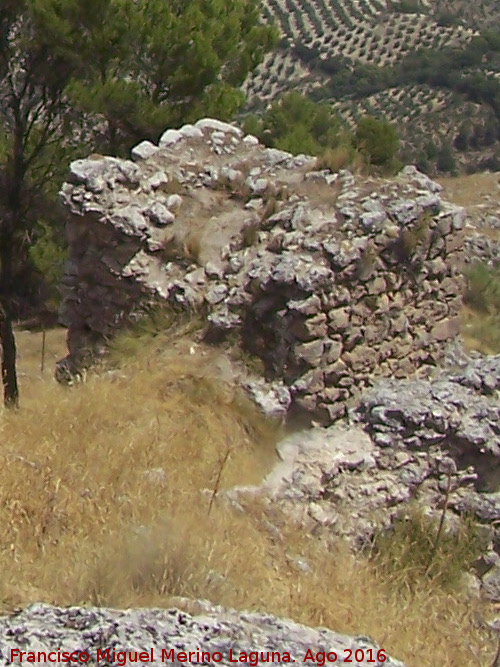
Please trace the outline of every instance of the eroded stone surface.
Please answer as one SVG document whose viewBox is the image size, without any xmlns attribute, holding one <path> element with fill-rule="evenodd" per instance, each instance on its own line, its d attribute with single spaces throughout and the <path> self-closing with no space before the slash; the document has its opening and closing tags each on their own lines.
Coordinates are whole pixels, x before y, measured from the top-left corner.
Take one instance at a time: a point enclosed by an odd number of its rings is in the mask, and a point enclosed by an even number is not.
<svg viewBox="0 0 500 667">
<path fill-rule="evenodd" d="M 245 504 L 243 499 L 260 495 L 302 524 L 307 531 L 334 540 L 343 538 L 356 548 L 368 545 L 376 532 L 389 528 L 397 517 L 418 505 L 429 517 L 439 521 L 446 503 L 445 528 L 454 529 L 461 516 L 473 517 L 482 537 L 483 558 L 476 565 L 486 596 L 496 600 L 500 594 L 498 556 L 500 552 L 500 406 L 498 392 L 500 384 L 500 356 L 470 358 L 457 347 L 446 352 L 446 359 L 450 364 L 427 379 L 381 379 L 363 393 L 351 411 L 349 423 L 342 422 L 327 428 L 313 428 L 288 436 L 278 446 L 279 462 L 260 486 L 252 488 L 233 489 L 225 493 L 230 502 Z"/>
<path fill-rule="evenodd" d="M 96 665 L 99 650 L 100 664 L 107 663 L 102 652 L 110 649 L 110 658 L 119 651 L 146 652 L 154 659 L 146 664 L 163 665 L 182 665 L 176 656 L 180 652 L 219 652 L 223 658 L 212 663 L 230 667 L 232 657 L 256 651 L 288 653 L 291 659 L 301 664 L 308 650 L 337 652 L 341 663 L 358 649 L 358 657 L 365 656 L 363 660 L 356 660 L 355 664 L 363 666 L 405 667 L 402 663 L 390 657 L 384 660 L 379 647 L 366 637 L 348 637 L 323 628 L 314 629 L 283 619 L 263 614 L 232 611 L 201 602 L 196 616 L 176 609 L 142 609 L 121 611 L 101 608 L 74 607 L 65 609 L 43 605 L 34 605 L 15 615 L 0 617 L 0 665 L 20 664 L 18 653 L 11 662 L 11 650 L 86 652 L 90 658 L 85 664 Z M 172 660 L 167 657 L 172 648 L 177 659 Z M 190 664 L 197 662 L 193 654 Z"/>
</svg>

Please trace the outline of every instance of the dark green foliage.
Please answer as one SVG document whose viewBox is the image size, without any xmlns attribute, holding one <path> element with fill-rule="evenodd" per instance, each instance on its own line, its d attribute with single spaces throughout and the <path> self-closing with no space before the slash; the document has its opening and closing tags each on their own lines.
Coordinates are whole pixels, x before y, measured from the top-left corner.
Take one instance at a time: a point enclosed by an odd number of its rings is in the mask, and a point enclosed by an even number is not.
<svg viewBox="0 0 500 667">
<path fill-rule="evenodd" d="M 46 34 L 39 30 L 37 12 L 44 8 L 43 0 L 26 0 L 3 3 L 0 9 L 0 289 L 2 374 L 5 406 L 14 407 L 18 406 L 18 391 L 16 371 L 16 348 L 12 325 L 16 318 L 26 313 L 26 308 L 39 306 L 43 296 L 43 284 L 37 280 L 29 250 L 30 243 L 36 235 L 35 228 L 38 217 L 49 211 L 52 220 L 54 206 L 51 196 L 73 145 L 74 119 L 66 101 L 65 92 L 71 75 L 72 65 L 59 48 L 58 44 L 51 43 Z M 54 23 L 58 18 L 48 13 L 46 17 Z"/>
<path fill-rule="evenodd" d="M 339 118 L 327 104 L 318 104 L 297 92 L 293 92 L 285 95 L 272 105 L 265 115 L 260 119 L 254 116 L 247 117 L 244 124 L 245 130 L 258 136 L 266 145 L 296 153 L 319 155 L 327 148 L 337 147 L 347 136 Z"/>
<path fill-rule="evenodd" d="M 63 239 L 57 237 L 54 227 L 45 222 L 40 220 L 34 229 L 35 239 L 28 251 L 31 260 L 34 266 L 42 276 L 48 290 L 49 306 L 53 307 L 57 306 L 59 299 L 58 287 L 60 286 L 64 270 L 64 266 L 67 259 L 67 253 Z"/>
<path fill-rule="evenodd" d="M 414 162 L 418 170 L 426 174 L 430 174 L 432 170 L 431 164 L 424 151 L 418 153 Z M 402 160 L 407 162 L 410 160 Z"/>
<path fill-rule="evenodd" d="M 487 44 L 489 49 L 494 52 L 500 52 L 500 33 L 496 30 L 488 30 L 481 33 L 481 37 L 485 40 Z"/>
<path fill-rule="evenodd" d="M 497 148 L 496 154 L 487 157 L 481 160 L 478 164 L 479 170 L 484 171 L 489 171 L 493 172 L 500 171 L 500 154 Z"/>
<path fill-rule="evenodd" d="M 454 13 L 447 11 L 449 12 L 443 12 L 436 16 L 436 22 L 439 26 L 446 27 L 457 25 L 459 21 L 458 17 L 453 14 Z"/>
<path fill-rule="evenodd" d="M 466 99 L 476 102 L 489 104 L 500 121 L 500 83 L 497 78 L 479 71 L 472 72 L 471 70 L 490 65 L 496 71 L 500 65 L 500 38 L 497 32 L 491 31 L 474 38 L 462 48 L 452 47 L 441 49 L 421 49 L 410 53 L 401 60 L 400 64 L 390 67 L 378 67 L 374 65 L 350 65 L 346 63 L 332 75 L 328 84 L 323 90 L 323 94 L 336 99 L 347 97 L 359 99 L 389 88 L 417 84 L 426 84 L 449 89 L 464 95 Z"/>
<path fill-rule="evenodd" d="M 401 154 L 406 161 L 417 162 L 431 173 L 436 170 L 454 174 L 456 170 L 455 159 L 451 147 L 461 151 L 478 150 L 496 145 L 500 137 L 500 81 L 496 73 L 500 72 L 500 32 L 489 30 L 474 38 L 467 45 L 442 48 L 421 48 L 408 54 L 393 66 L 362 65 L 346 61 L 335 62 L 328 83 L 314 91 L 314 99 L 319 101 L 325 97 L 335 100 L 365 100 L 365 112 L 371 113 L 366 102 L 367 97 L 383 91 L 416 85 L 453 91 L 456 104 L 467 103 L 464 113 L 472 108 L 472 104 L 484 106 L 480 112 L 485 118 L 476 123 L 476 117 L 471 117 L 472 132 L 468 130 L 465 125 L 461 126 L 455 135 L 447 137 L 446 144 L 434 146 L 435 155 L 430 155 L 425 145 L 413 146 L 414 134 Z M 497 164 L 497 159 L 489 150 L 488 162 L 476 161 L 476 169 Z M 416 133 L 418 137 L 418 121 L 411 112 L 410 118 L 416 120 Z"/>
<path fill-rule="evenodd" d="M 452 149 L 450 143 L 444 142 L 438 152 L 437 157 L 437 167 L 439 171 L 451 174 L 452 175 L 456 174 L 456 164 Z"/>
<path fill-rule="evenodd" d="M 394 11 L 401 13 L 415 14 L 422 13 L 427 13 L 425 6 L 418 0 L 399 0 L 399 1 L 390 3 L 391 9 Z"/>
<path fill-rule="evenodd" d="M 457 134 L 454 140 L 454 144 L 455 148 L 459 151 L 464 151 L 468 150 L 471 144 L 472 137 L 473 133 L 473 129 L 470 121 L 464 121 L 460 126 Z"/>
<path fill-rule="evenodd" d="M 296 56 L 300 58 L 305 64 L 311 63 L 315 61 L 319 58 L 320 54 L 319 48 L 313 47 L 309 47 L 304 44 L 299 42 L 298 44 L 294 45 L 293 50 Z"/>
<path fill-rule="evenodd" d="M 399 165 L 396 160 L 399 141 L 395 128 L 385 120 L 369 117 L 361 118 L 354 135 L 341 120 L 328 104 L 315 102 L 297 92 L 293 92 L 284 95 L 270 107 L 262 118 L 252 115 L 247 116 L 244 122 L 244 130 L 257 136 L 265 145 L 296 153 L 303 153 L 320 156 L 320 168 L 330 168 L 333 172 L 354 162 L 359 166 L 382 168 L 386 170 L 395 170 Z"/>
<path fill-rule="evenodd" d="M 433 86 L 448 88 L 462 94 L 470 101 L 489 104 L 500 121 L 500 82 L 494 77 L 478 71 L 471 74 L 470 70 L 486 64 L 495 61 L 500 50 L 500 40 L 495 33 L 486 33 L 481 36 L 475 38 L 462 49 L 450 48 L 439 50 L 422 50 L 409 54 L 393 72 L 394 83 L 398 85 L 417 83 L 426 83 Z"/>
<path fill-rule="evenodd" d="M 243 101 L 239 87 L 250 70 L 257 65 L 276 37 L 276 31 L 259 23 L 260 2 L 256 0 L 236 0 L 229 8 L 219 0 L 188 0 L 168 2 L 161 0 L 59 0 L 38 0 L 36 14 L 40 28 L 72 68 L 72 81 L 67 91 L 74 106 L 89 113 L 102 115 L 107 123 L 101 151 L 124 152 L 135 141 L 145 138 L 156 139 L 166 126 L 176 126 L 204 115 L 212 115 L 224 119 L 231 118 Z"/>
<path fill-rule="evenodd" d="M 433 160 L 437 158 L 437 149 L 436 144 L 432 141 L 426 143 L 424 147 L 424 151 L 426 156 L 429 160 Z"/>
<path fill-rule="evenodd" d="M 47 45 L 37 32 L 32 19 L 30 2 L 13 2 L 0 10 L 0 209 L 0 299 L 9 300 L 14 306 L 17 282 L 12 279 L 28 260 L 26 239 L 31 237 L 31 230 L 40 212 L 55 207 L 46 200 L 57 188 L 57 179 L 64 167 L 64 157 L 71 153 L 71 140 L 63 147 L 60 141 L 66 132 L 71 138 L 72 122 L 71 115 L 64 99 L 64 92 L 68 79 L 68 69 L 56 52 L 48 50 Z"/>
<path fill-rule="evenodd" d="M 337 99 L 348 96 L 348 97 L 361 98 L 375 93 L 395 85 L 395 70 L 391 67 L 378 67 L 377 65 L 363 64 L 350 65 L 344 61 L 341 61 L 342 67 L 337 68 L 335 73 L 331 77 L 329 82 L 324 92 L 330 97 Z"/>
<path fill-rule="evenodd" d="M 359 121 L 355 135 L 355 142 L 358 149 L 368 160 L 371 164 L 382 167 L 390 167 L 394 160 L 399 146 L 399 141 L 396 129 L 391 123 L 371 116 L 366 116 Z"/>
</svg>

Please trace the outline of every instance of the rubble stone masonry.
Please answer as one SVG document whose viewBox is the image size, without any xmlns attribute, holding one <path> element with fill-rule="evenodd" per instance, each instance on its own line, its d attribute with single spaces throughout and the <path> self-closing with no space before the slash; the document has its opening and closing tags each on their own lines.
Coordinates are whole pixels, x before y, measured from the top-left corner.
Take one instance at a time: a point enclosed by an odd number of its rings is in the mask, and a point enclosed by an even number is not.
<svg viewBox="0 0 500 667">
<path fill-rule="evenodd" d="M 157 146 L 144 141 L 132 150 L 132 161 L 96 155 L 74 162 L 60 195 L 69 212 L 67 228 L 70 256 L 63 283 L 62 321 L 68 328 L 69 356 L 57 366 L 60 380 L 81 369 L 140 308 L 154 297 L 190 311 L 201 311 L 207 319 L 206 339 L 216 341 L 232 333 L 247 351 L 263 359 L 267 379 L 282 382 L 292 407 L 309 412 L 325 424 L 344 414 L 346 400 L 379 376 L 405 377 L 424 364 L 439 362 L 445 343 L 457 335 L 464 282 L 461 272 L 465 210 L 440 199 L 440 186 L 410 166 L 392 179 L 377 179 L 318 169 L 316 158 L 269 149 L 234 126 L 209 119 L 164 133 Z"/>
</svg>

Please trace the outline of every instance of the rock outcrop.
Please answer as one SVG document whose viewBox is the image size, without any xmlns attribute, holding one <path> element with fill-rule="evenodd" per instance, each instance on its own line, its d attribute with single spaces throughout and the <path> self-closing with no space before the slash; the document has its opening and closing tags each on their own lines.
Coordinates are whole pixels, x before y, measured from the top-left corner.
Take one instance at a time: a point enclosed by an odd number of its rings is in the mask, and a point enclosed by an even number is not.
<svg viewBox="0 0 500 667">
<path fill-rule="evenodd" d="M 500 407 L 498 399 L 500 384 L 500 356 L 469 358 L 455 346 L 447 354 L 448 365 L 428 379 L 381 379 L 363 393 L 350 412 L 350 420 L 325 428 L 314 428 L 290 435 L 277 446 L 281 461 L 259 487 L 234 488 L 225 493 L 230 503 L 240 506 L 256 495 L 262 496 L 304 525 L 311 534 L 321 533 L 325 538 L 345 538 L 355 549 L 369 545 L 375 533 L 390 528 L 396 518 L 419 506 L 437 525 L 445 508 L 447 529 L 456 529 L 463 515 L 473 518 L 479 538 L 477 551 L 483 554 L 477 565 L 486 596 L 500 601 Z"/>
<path fill-rule="evenodd" d="M 442 356 L 443 343 L 457 335 L 463 284 L 460 268 L 461 230 L 465 217 L 464 210 L 440 200 L 439 186 L 410 166 L 392 180 L 356 177 L 347 171 L 318 170 L 316 158 L 269 149 L 234 126 L 207 119 L 177 130 L 167 130 L 157 146 L 144 141 L 131 151 L 134 161 L 98 156 L 74 162 L 60 196 L 71 214 L 68 225 L 70 257 L 63 285 L 62 321 L 69 329 L 69 357 L 57 367 L 60 380 L 85 366 L 93 355 L 101 353 L 110 337 L 154 297 L 191 312 L 202 311 L 207 319 L 206 339 L 216 342 L 232 332 L 247 351 L 263 359 L 267 379 L 280 383 L 283 402 L 328 424 L 344 413 L 346 401 L 375 376 L 404 377 L 423 364 L 435 364 Z"/>
<path fill-rule="evenodd" d="M 36 658 L 39 651 L 74 654 L 72 659 L 79 664 L 130 664 L 177 665 L 186 664 L 184 653 L 188 653 L 188 664 L 217 664 L 229 667 L 245 655 L 247 664 L 296 662 L 300 664 L 316 664 L 316 653 L 330 651 L 330 662 L 343 662 L 347 659 L 360 666 L 404 667 L 403 663 L 393 659 L 366 637 L 351 637 L 323 629 L 314 629 L 268 615 L 232 611 L 198 602 L 199 613 L 194 616 L 176 609 L 145 609 L 121 611 L 101 608 L 58 608 L 45 605 L 34 605 L 15 615 L 0 617 L 0 665 L 20 664 L 20 651 L 35 651 L 35 663 L 48 661 Z M 308 651 L 315 657 L 314 661 L 304 661 Z M 269 659 L 262 659 L 256 652 L 269 653 Z M 25 652 L 22 662 L 27 663 L 28 656 Z"/>
</svg>

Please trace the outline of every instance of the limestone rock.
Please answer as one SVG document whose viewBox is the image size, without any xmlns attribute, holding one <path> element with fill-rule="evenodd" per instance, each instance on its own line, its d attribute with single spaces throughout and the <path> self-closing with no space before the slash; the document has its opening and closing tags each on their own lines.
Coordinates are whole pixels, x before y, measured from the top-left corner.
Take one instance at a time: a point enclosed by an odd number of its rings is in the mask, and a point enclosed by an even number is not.
<svg viewBox="0 0 500 667">
<path fill-rule="evenodd" d="M 484 391 L 482 382 L 474 382 L 474 372 L 466 370 L 456 375 L 449 371 L 444 371 L 431 380 L 381 380 L 362 396 L 356 413 L 358 418 L 365 426 L 375 441 L 385 446 L 407 446 L 416 451 L 437 445 L 446 449 L 461 469 L 473 464 L 476 490 L 484 492 L 495 492 L 500 484 L 500 446 L 498 442 L 500 411 L 495 391 L 493 397 L 491 388 Z M 479 361 L 471 363 L 479 378 L 491 367 L 488 359 L 482 365 Z M 489 386 L 496 385 L 498 378 Z"/>
<path fill-rule="evenodd" d="M 141 160 L 146 159 L 152 156 L 160 149 L 149 141 L 143 141 L 131 149 L 131 154 L 134 160 Z"/>
<path fill-rule="evenodd" d="M 81 341 L 84 356 L 73 346 L 65 372 L 97 354 L 120 328 L 158 298 L 185 310 L 201 309 L 206 317 L 208 337 L 217 341 L 229 336 L 263 361 L 266 381 L 282 381 L 297 402 L 311 406 L 313 419 L 330 423 L 345 411 L 345 403 L 370 381 L 373 373 L 404 377 L 430 358 L 436 363 L 442 356 L 443 343 L 455 337 L 464 282 L 459 273 L 463 210 L 441 200 L 438 186 L 414 168 L 406 168 L 392 180 L 356 176 L 346 170 L 332 174 L 328 170 L 318 171 L 316 158 L 267 148 L 235 126 L 211 118 L 164 132 L 157 146 L 143 141 L 132 150 L 133 161 L 95 155 L 73 163 L 60 195 L 69 213 L 67 228 L 70 259 L 63 281 L 61 317 L 74 340 Z M 324 391 L 326 379 L 328 389 L 338 380 L 340 392 Z"/>
<path fill-rule="evenodd" d="M 280 382 L 270 383 L 254 380 L 244 382 L 244 387 L 255 402 L 262 410 L 265 415 L 271 418 L 285 417 L 292 401 L 289 389 Z"/>
<path fill-rule="evenodd" d="M 460 329 L 460 318 L 457 316 L 453 318 L 446 318 L 438 323 L 432 328 L 431 332 L 431 336 L 437 341 L 445 341 L 454 338 L 458 333 Z"/>
<path fill-rule="evenodd" d="M 288 653 L 291 661 L 302 662 L 307 652 L 336 651 L 341 660 L 357 650 L 363 652 L 364 658 L 358 665 L 382 664 L 386 667 L 405 667 L 402 663 L 388 656 L 373 663 L 380 648 L 367 637 L 350 637 L 323 628 L 315 629 L 269 615 L 228 610 L 202 602 L 182 600 L 185 605 L 197 609 L 195 615 L 176 609 L 109 610 L 104 608 L 82 607 L 58 608 L 40 604 L 34 605 L 14 615 L 0 617 L 0 664 L 7 665 L 17 662 L 16 657 L 11 661 L 11 650 L 77 652 L 83 661 L 88 660 L 89 664 L 98 664 L 98 650 L 101 663 L 106 660 L 104 651 L 109 650 L 109 663 L 121 652 L 137 654 L 140 662 L 140 651 L 148 652 L 148 665 L 179 665 L 178 654 L 193 652 L 192 662 L 202 652 L 219 653 L 221 657 L 214 659 L 218 664 L 229 667 L 240 654 L 258 651 Z"/>
<path fill-rule="evenodd" d="M 323 357 L 324 347 L 324 343 L 322 339 L 319 339 L 306 343 L 297 344 L 294 349 L 295 357 L 299 362 L 304 361 L 308 366 L 316 367 L 320 365 Z"/>
<path fill-rule="evenodd" d="M 280 461 L 259 487 L 253 488 L 273 505 L 303 524 L 306 530 L 318 532 L 326 539 L 344 538 L 355 548 L 365 546 L 377 531 L 389 528 L 397 517 L 417 505 L 430 517 L 441 517 L 443 503 L 447 502 L 446 526 L 456 526 L 463 514 L 474 518 L 483 551 L 484 570 L 481 576 L 483 592 L 493 600 L 499 595 L 498 568 L 486 575 L 491 569 L 487 563 L 500 561 L 500 448 L 497 443 L 500 418 L 497 394 L 477 383 L 477 388 L 460 384 L 472 375 L 467 372 L 469 363 L 479 376 L 493 369 L 490 360 L 472 360 L 454 355 L 454 363 L 460 362 L 463 367 L 460 372 L 447 367 L 428 380 L 381 380 L 362 393 L 348 420 L 326 428 L 317 427 L 288 436 L 276 446 Z M 338 381 L 335 386 L 327 386 L 312 393 L 301 393 L 296 402 L 301 408 L 341 417 L 344 397 Z"/>
</svg>

